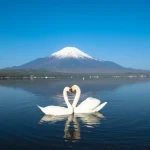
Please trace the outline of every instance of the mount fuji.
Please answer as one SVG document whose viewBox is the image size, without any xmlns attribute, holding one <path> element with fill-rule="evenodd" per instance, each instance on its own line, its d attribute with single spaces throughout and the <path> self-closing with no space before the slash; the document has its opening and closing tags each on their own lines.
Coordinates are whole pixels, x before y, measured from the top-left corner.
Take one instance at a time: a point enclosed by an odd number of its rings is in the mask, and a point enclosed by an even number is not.
<svg viewBox="0 0 150 150">
<path fill-rule="evenodd" d="M 38 58 L 32 61 L 22 65 L 13 67 L 10 69 L 42 69 L 50 71 L 60 72 L 73 73 L 113 73 L 126 72 L 133 71 L 133 69 L 125 68 L 113 62 L 109 61 L 104 61 L 93 57 L 74 47 L 66 47 L 58 51 L 47 57 L 42 58 Z"/>
</svg>

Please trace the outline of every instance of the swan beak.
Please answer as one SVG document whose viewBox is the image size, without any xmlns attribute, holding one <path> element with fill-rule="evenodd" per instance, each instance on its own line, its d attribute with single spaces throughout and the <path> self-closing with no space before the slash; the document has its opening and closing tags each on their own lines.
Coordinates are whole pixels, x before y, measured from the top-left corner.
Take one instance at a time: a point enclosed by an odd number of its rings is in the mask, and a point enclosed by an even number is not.
<svg viewBox="0 0 150 150">
<path fill-rule="evenodd" d="M 69 91 L 70 94 L 74 93 L 73 92 L 72 88 L 70 88 Z"/>
</svg>

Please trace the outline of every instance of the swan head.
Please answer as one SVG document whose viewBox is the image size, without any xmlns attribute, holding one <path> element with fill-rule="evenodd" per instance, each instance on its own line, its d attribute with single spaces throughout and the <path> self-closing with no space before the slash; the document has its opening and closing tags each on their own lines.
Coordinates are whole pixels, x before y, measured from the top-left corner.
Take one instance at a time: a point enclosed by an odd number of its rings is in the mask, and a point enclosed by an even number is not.
<svg viewBox="0 0 150 150">
<path fill-rule="evenodd" d="M 74 91 L 78 90 L 76 91 L 80 91 L 80 90 L 79 86 L 75 85 L 74 85 L 70 88 L 69 87 L 69 92 L 71 95 Z"/>
<path fill-rule="evenodd" d="M 70 94 L 74 93 L 73 92 L 72 88 L 70 88 L 69 91 Z"/>
<path fill-rule="evenodd" d="M 78 85 L 74 85 L 71 87 L 72 91 L 72 92 L 76 90 L 80 90 L 79 86 Z"/>
</svg>

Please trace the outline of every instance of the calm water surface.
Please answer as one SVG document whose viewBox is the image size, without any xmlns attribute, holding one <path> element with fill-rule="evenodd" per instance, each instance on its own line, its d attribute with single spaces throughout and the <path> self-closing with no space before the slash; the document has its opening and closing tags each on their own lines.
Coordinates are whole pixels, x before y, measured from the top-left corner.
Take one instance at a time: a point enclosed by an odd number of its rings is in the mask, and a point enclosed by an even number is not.
<svg viewBox="0 0 150 150">
<path fill-rule="evenodd" d="M 150 80 L 133 80 L 121 79 L 113 80 L 109 79 L 105 80 L 81 81 L 58 81 L 45 80 L 15 81 L 0 81 L 0 149 L 27 149 L 62 149 L 77 150 L 112 149 L 150 149 Z M 107 101 L 108 103 L 99 113 L 93 114 L 83 114 L 58 117 L 45 116 L 36 105 L 44 106 L 53 105 L 65 106 L 62 93 L 64 86 L 71 86 L 74 84 L 78 84 L 81 88 L 82 92 L 81 101 L 91 96 L 99 99 L 103 102 Z M 68 95 L 71 103 L 72 103 L 75 94 L 71 95 Z"/>
</svg>

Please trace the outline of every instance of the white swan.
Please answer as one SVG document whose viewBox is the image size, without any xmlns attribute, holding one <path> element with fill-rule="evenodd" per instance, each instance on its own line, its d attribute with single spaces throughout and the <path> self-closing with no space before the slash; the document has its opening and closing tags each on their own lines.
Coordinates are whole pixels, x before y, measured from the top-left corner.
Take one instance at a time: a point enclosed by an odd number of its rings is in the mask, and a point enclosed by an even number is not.
<svg viewBox="0 0 150 150">
<path fill-rule="evenodd" d="M 100 105 L 100 100 L 95 98 L 90 97 L 83 101 L 80 105 L 76 107 L 77 104 L 80 98 L 81 92 L 80 88 L 78 87 L 80 86 L 74 85 L 69 89 L 70 94 L 71 93 L 74 93 L 72 92 L 76 90 L 76 95 L 73 103 L 72 106 L 74 110 L 74 113 L 92 113 L 100 111 L 107 103 L 108 102 L 105 102 L 101 104 Z"/>
<path fill-rule="evenodd" d="M 72 114 L 73 112 L 73 108 L 69 102 L 67 95 L 67 90 L 69 92 L 70 87 L 69 89 L 69 87 L 65 87 L 63 91 L 63 93 L 64 99 L 66 103 L 68 108 L 57 106 L 50 106 L 44 107 L 44 108 L 37 105 L 41 110 L 44 114 L 49 115 L 57 116 L 64 115 Z"/>
</svg>

